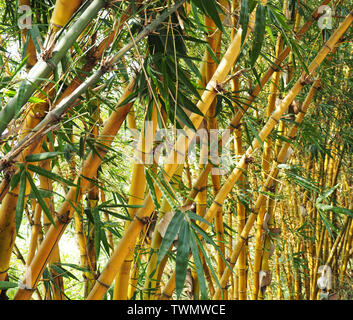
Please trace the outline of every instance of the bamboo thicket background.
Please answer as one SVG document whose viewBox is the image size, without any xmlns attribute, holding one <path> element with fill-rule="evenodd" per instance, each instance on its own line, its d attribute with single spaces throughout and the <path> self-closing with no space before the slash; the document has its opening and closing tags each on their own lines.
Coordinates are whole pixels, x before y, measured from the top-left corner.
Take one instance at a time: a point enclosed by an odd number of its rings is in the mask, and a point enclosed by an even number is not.
<svg viewBox="0 0 353 320">
<path fill-rule="evenodd" d="M 352 164 L 353 134 L 352 83 L 353 51 L 352 40 L 353 4 L 351 0 L 322 1 L 304 0 L 217 0 L 142 1 L 19 0 L 0 2 L 0 202 L 0 299 L 64 300 L 69 299 L 147 300 L 164 299 L 293 300 L 316 300 L 353 299 L 353 231 Z M 227 154 L 219 163 L 215 155 Z"/>
</svg>

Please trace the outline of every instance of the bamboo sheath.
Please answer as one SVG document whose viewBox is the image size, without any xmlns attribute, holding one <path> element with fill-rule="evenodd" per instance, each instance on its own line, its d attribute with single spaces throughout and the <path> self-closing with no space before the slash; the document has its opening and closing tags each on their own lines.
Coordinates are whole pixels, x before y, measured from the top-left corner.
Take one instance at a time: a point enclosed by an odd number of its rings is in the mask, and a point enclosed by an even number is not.
<svg viewBox="0 0 353 320">
<path fill-rule="evenodd" d="M 73 213 L 73 204 L 77 203 L 81 199 L 82 195 L 87 189 L 90 182 L 82 177 L 93 177 L 102 161 L 107 151 L 103 146 L 109 147 L 125 118 L 130 110 L 132 103 L 121 106 L 115 111 L 114 111 L 106 122 L 98 139 L 99 144 L 95 147 L 100 156 L 91 153 L 85 161 L 81 172 L 76 179 L 74 183 L 79 183 L 79 188 L 72 186 L 66 196 L 66 200 L 59 209 L 54 221 L 56 226 L 51 226 L 46 236 L 32 262 L 28 268 L 28 272 L 22 282 L 24 287 L 19 289 L 15 296 L 15 300 L 25 299 L 29 299 L 32 293 L 32 288 L 36 287 L 40 274 L 42 273 L 55 244 L 58 242 L 67 225 L 71 220 Z M 133 79 L 127 87 L 123 95 L 120 99 L 118 104 L 124 101 L 133 92 L 135 80 Z"/>
<path fill-rule="evenodd" d="M 118 245 L 105 268 L 102 272 L 88 299 L 101 299 L 112 282 L 116 272 L 121 266 L 123 260 L 127 254 L 131 249 L 131 245 L 135 242 L 136 238 L 151 214 L 153 210 L 153 203 L 150 195 L 144 202 L 144 207 L 138 210 L 134 220 Z M 242 30 L 239 29 L 237 36 L 231 44 L 221 61 L 214 75 L 208 84 L 197 106 L 200 111 L 205 114 L 217 93 L 215 89 L 218 83 L 223 81 L 234 63 L 240 52 L 240 43 Z M 186 129 L 185 131 L 187 138 L 187 142 L 184 136 L 180 136 L 177 141 L 175 151 L 168 157 L 164 171 L 168 181 L 174 173 L 178 165 L 177 160 L 180 154 L 184 155 L 186 149 L 196 133 L 190 129 Z M 202 120 L 201 116 L 193 114 L 190 118 L 196 128 L 198 128 Z M 156 190 L 157 199 L 161 198 L 161 190 Z"/>
</svg>

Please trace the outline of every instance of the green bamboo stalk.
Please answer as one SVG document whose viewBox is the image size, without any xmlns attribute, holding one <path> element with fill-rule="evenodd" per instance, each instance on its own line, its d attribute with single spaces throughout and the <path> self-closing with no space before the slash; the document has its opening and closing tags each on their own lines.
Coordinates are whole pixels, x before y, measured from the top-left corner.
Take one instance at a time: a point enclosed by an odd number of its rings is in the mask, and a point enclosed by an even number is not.
<svg viewBox="0 0 353 320">
<path fill-rule="evenodd" d="M 94 0 L 81 15 L 75 23 L 68 30 L 66 34 L 62 36 L 53 50 L 52 56 L 48 59 L 42 59 L 36 63 L 28 74 L 26 79 L 23 80 L 17 93 L 5 106 L 0 112 L 0 135 L 4 132 L 8 124 L 21 113 L 23 107 L 34 92 L 40 85 L 52 72 L 83 31 L 87 25 L 98 13 L 106 4 L 106 0 Z"/>
<path fill-rule="evenodd" d="M 157 18 L 149 25 L 142 30 L 137 36 L 121 49 L 120 49 L 118 53 L 101 64 L 100 68 L 89 77 L 68 96 L 61 100 L 55 108 L 49 112 L 43 120 L 23 139 L 16 145 L 16 147 L 3 158 L 0 163 L 0 171 L 3 170 L 7 163 L 15 158 L 25 146 L 27 146 L 46 134 L 48 130 L 52 130 L 51 125 L 59 120 L 62 115 L 67 112 L 74 102 L 89 88 L 98 82 L 105 73 L 109 71 L 116 62 L 122 58 L 124 54 L 136 45 L 136 43 L 140 41 L 150 33 L 169 16 L 179 8 L 186 0 L 182 0 L 176 4 Z M 1 110 L 0 112 L 0 123 L 1 121 Z M 1 124 L 0 126 L 0 135 L 1 133 Z"/>
</svg>

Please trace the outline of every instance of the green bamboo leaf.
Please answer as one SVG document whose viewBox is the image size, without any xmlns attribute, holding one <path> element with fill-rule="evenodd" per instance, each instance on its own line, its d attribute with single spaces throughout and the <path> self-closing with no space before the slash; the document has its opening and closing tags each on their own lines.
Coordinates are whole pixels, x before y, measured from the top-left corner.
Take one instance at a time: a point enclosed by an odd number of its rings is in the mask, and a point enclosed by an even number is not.
<svg viewBox="0 0 353 320">
<path fill-rule="evenodd" d="M 329 233 L 332 239 L 333 237 L 334 239 L 333 229 L 334 231 L 335 227 L 325 215 L 324 211 L 319 209 L 318 212 L 320 217 L 323 222 L 326 229 Z"/>
<path fill-rule="evenodd" d="M 153 181 L 150 174 L 149 173 L 147 169 L 145 171 L 146 182 L 148 186 L 150 195 L 151 195 L 152 200 L 157 211 L 160 207 L 156 194 L 156 190 L 155 192 Z"/>
<path fill-rule="evenodd" d="M 178 210 L 178 206 L 176 202 L 177 201 L 174 196 L 174 194 L 171 187 L 170 188 L 169 182 L 165 180 L 163 174 L 159 174 L 157 175 L 152 171 L 150 171 L 150 176 L 153 180 L 156 185 L 162 193 L 174 211 Z"/>
<path fill-rule="evenodd" d="M 70 186 L 76 186 L 76 184 L 71 181 L 66 179 L 59 175 L 45 169 L 38 166 L 32 165 L 33 164 L 28 164 L 28 170 L 29 170 L 36 173 L 40 175 L 48 178 L 52 180 L 59 181 Z"/>
<path fill-rule="evenodd" d="M 203 246 L 201 241 L 197 235 L 195 238 L 201 251 L 204 258 L 205 259 L 208 266 L 219 288 L 221 289 L 221 286 L 217 275 L 214 269 L 207 253 L 204 247 Z"/>
<path fill-rule="evenodd" d="M 176 211 L 172 219 L 169 224 L 164 237 L 161 244 L 157 257 L 157 264 L 159 264 L 162 260 L 169 250 L 174 240 L 180 229 L 182 221 L 183 221 L 184 217 L 183 213 L 180 211 Z"/>
<path fill-rule="evenodd" d="M 180 102 L 181 105 L 186 109 L 190 111 L 203 117 L 204 117 L 204 115 L 195 104 L 191 101 L 181 92 L 178 93 L 178 98 Z M 191 87 L 195 88 L 194 87 L 190 82 L 190 89 Z"/>
<path fill-rule="evenodd" d="M 202 11 L 213 20 L 217 27 L 223 32 L 225 32 L 224 29 L 222 22 L 218 13 L 217 2 L 213 0 L 201 1 L 203 0 L 193 0 L 193 1 L 197 7 L 198 6 L 201 10 Z"/>
<path fill-rule="evenodd" d="M 241 3 L 241 8 L 239 22 L 242 28 L 242 34 L 241 43 L 243 44 L 247 31 L 248 27 L 249 19 L 250 12 L 249 14 L 249 5 L 248 0 L 242 0 Z"/>
<path fill-rule="evenodd" d="M 192 230 L 189 231 L 191 231 L 190 242 L 190 246 L 194 260 L 195 267 L 199 282 L 200 289 L 201 293 L 201 300 L 208 299 L 208 297 L 206 283 L 203 268 L 201 259 L 198 247 L 197 246 L 195 239 L 195 237 L 197 237 L 196 233 Z"/>
<path fill-rule="evenodd" d="M 69 279 L 71 278 L 76 280 L 79 281 L 79 279 L 73 274 L 67 270 L 55 263 L 56 264 L 51 264 L 50 267 L 57 273 L 61 276 Z"/>
<path fill-rule="evenodd" d="M 19 284 L 11 282 L 7 281 L 0 281 L 0 290 L 6 290 L 11 288 L 15 288 L 19 286 L 17 285 Z"/>
<path fill-rule="evenodd" d="M 15 219 L 16 233 L 18 233 L 21 223 L 23 215 L 24 207 L 25 203 L 26 181 L 27 183 L 26 175 L 26 171 L 22 169 L 20 177 L 20 183 L 19 190 L 16 207 Z"/>
<path fill-rule="evenodd" d="M 179 299 L 181 293 L 184 287 L 186 276 L 187 269 L 189 258 L 189 253 L 190 249 L 189 242 L 189 227 L 188 223 L 184 219 L 181 226 L 177 244 L 176 265 L 176 272 L 175 276 L 176 288 L 177 299 Z"/>
<path fill-rule="evenodd" d="M 252 49 L 250 52 L 250 65 L 253 67 L 260 53 L 264 39 L 265 34 L 266 30 L 266 7 L 259 3 L 256 10 L 256 17 L 254 35 L 255 39 L 254 40 Z"/>
<path fill-rule="evenodd" d="M 19 166 L 19 171 L 15 174 L 14 175 L 11 180 L 10 183 L 10 189 L 12 190 L 17 187 L 18 183 L 19 183 L 22 171 L 25 169 L 25 165 L 22 163 L 20 163 Z"/>
<path fill-rule="evenodd" d="M 201 216 L 200 216 L 192 211 L 188 210 L 187 212 L 186 210 L 186 213 L 190 219 L 192 219 L 200 221 L 210 226 L 212 225 L 206 220 L 206 219 Z"/>
<path fill-rule="evenodd" d="M 188 127 L 196 132 L 196 129 L 193 123 L 190 119 L 188 115 L 185 112 L 182 107 L 178 105 L 176 108 L 176 113 L 180 121 L 182 122 Z"/>
<path fill-rule="evenodd" d="M 82 272 L 89 272 L 90 270 L 89 268 L 85 268 L 75 264 L 65 263 L 60 262 L 60 263 L 56 263 L 56 265 L 59 265 L 60 264 L 60 266 L 67 266 Z"/>
<path fill-rule="evenodd" d="M 336 185 L 325 192 L 316 199 L 316 204 L 318 204 L 322 202 L 322 201 L 326 199 L 337 189 L 339 185 L 338 184 Z"/>
<path fill-rule="evenodd" d="M 63 154 L 63 152 L 42 152 L 44 153 L 33 154 L 27 155 L 26 158 L 26 162 L 36 162 L 45 160 L 53 158 L 57 156 L 58 155 Z"/>
<path fill-rule="evenodd" d="M 220 251 L 219 247 L 209 235 L 201 228 L 196 223 L 192 222 L 191 223 L 192 228 L 202 236 L 205 241 L 213 246 L 218 252 L 221 256 L 228 268 L 233 272 L 233 270 L 232 268 L 221 251 Z"/>
<path fill-rule="evenodd" d="M 50 212 L 50 211 L 42 197 L 32 178 L 31 174 L 27 171 L 25 171 L 27 176 L 27 178 L 31 186 L 31 190 L 33 191 L 36 198 L 41 207 L 48 219 L 51 223 L 53 225 L 56 227 L 56 225 Z"/>
<path fill-rule="evenodd" d="M 94 243 L 96 259 L 98 259 L 100 251 L 101 233 L 101 229 L 102 223 L 99 216 L 99 210 L 96 209 L 98 208 L 94 208 L 93 211 L 94 229 Z"/>
</svg>

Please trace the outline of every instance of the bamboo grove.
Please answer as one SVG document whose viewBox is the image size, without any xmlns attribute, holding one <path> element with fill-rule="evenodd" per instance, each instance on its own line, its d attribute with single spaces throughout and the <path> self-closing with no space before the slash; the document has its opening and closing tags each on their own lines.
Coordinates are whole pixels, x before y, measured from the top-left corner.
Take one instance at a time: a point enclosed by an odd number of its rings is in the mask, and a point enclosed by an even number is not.
<svg viewBox="0 0 353 320">
<path fill-rule="evenodd" d="M 352 110 L 353 24 L 353 0 L 258 0 L 153 0 L 149 1 L 69 0 L 0 1 L 0 153 L 0 300 L 205 300 L 344 300 L 353 298 L 353 159 Z"/>
</svg>

